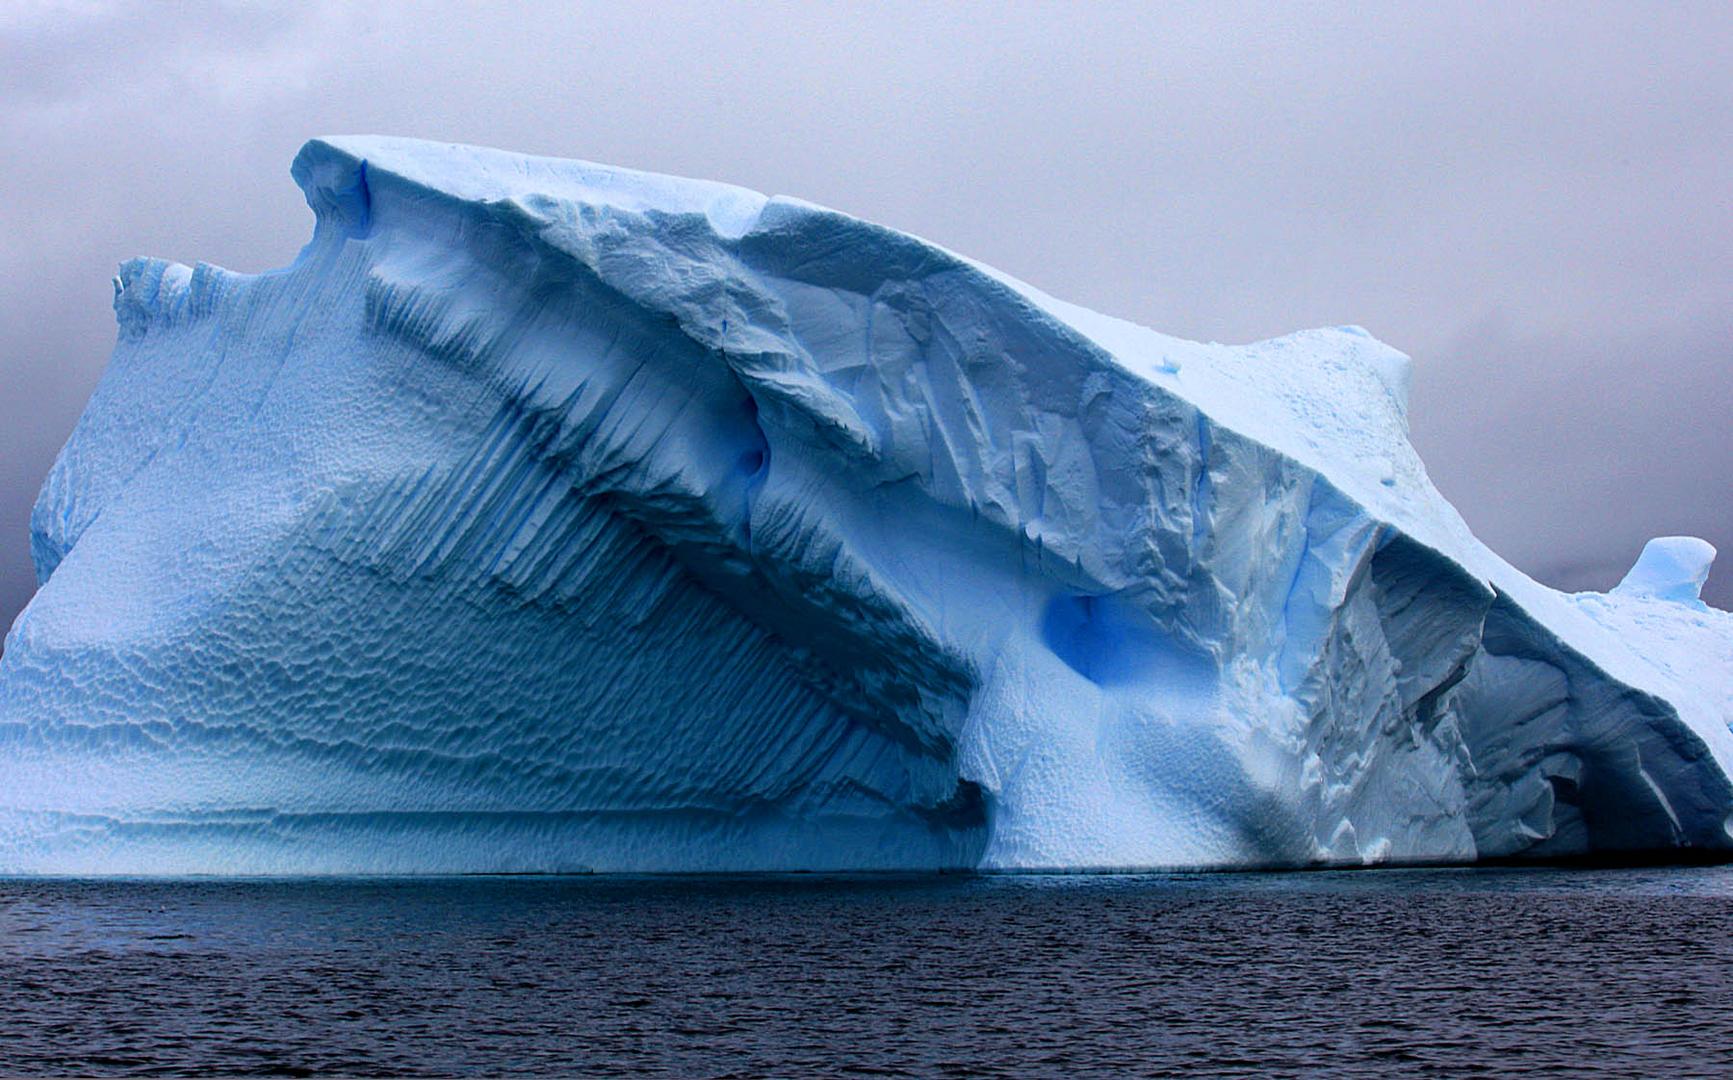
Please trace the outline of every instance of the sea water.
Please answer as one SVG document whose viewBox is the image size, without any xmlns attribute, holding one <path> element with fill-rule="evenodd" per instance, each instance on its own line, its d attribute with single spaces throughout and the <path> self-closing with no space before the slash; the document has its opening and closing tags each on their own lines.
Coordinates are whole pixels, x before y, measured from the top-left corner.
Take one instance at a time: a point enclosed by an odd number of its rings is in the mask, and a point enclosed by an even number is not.
<svg viewBox="0 0 1733 1080">
<path fill-rule="evenodd" d="M 1724 1075 L 1733 1069 L 1733 868 L 1644 870 L 1401 870 L 1253 875 L 568 878 L 0 881 L 0 1073 L 143 1074 L 200 1070 L 229 1074 L 534 1074 L 797 1075 L 842 1070 L 883 1075 L 1119 1075 L 1168 1071 L 1351 1074 L 1567 1071 L 1577 1074 Z"/>
</svg>

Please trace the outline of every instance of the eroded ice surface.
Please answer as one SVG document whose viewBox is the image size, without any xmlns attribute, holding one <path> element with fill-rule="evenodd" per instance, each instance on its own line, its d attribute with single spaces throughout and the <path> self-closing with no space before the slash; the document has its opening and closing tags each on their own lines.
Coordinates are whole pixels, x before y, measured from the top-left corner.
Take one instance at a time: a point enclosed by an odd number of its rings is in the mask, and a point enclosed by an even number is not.
<svg viewBox="0 0 1733 1080">
<path fill-rule="evenodd" d="M 1563 595 L 1534 583 L 1482 548 L 1431 485 L 1407 438 L 1408 359 L 1354 327 L 1316 330 L 1239 348 L 1186 342 L 1075 307 L 920 240 L 799 201 L 600 166 L 390 138 L 309 142 L 292 169 L 318 219 L 314 239 L 288 269 L 256 276 L 137 259 L 116 280 L 120 339 L 109 369 L 45 485 L 31 524 L 41 590 L 13 627 L 0 668 L 0 870 L 94 872 L 1221 866 L 1435 859 L 1730 846 L 1733 619 L 1696 599 L 1713 550 L 1690 540 L 1659 541 L 1613 594 Z"/>
</svg>

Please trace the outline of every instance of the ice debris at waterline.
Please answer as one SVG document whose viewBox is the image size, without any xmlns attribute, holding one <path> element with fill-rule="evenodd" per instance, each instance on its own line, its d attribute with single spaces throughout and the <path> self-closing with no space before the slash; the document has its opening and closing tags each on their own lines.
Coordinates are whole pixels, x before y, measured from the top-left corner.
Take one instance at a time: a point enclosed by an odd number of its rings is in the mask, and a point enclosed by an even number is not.
<svg viewBox="0 0 1733 1080">
<path fill-rule="evenodd" d="M 1484 549 L 1430 483 L 1405 433 L 1409 359 L 1350 326 L 1237 347 L 1190 343 L 1075 307 L 921 240 L 793 199 L 592 165 L 393 138 L 311 141 L 292 168 L 318 218 L 313 240 L 288 269 L 254 276 L 137 259 L 117 279 L 119 342 L 108 371 L 45 484 L 31 523 L 40 590 L 12 629 L 0 666 L 0 870 L 11 872 L 511 871 L 1355 864 L 1733 847 L 1733 619 L 1697 599 L 1713 550 L 1699 540 L 1657 540 L 1613 593 L 1565 595 L 1538 585 Z"/>
</svg>

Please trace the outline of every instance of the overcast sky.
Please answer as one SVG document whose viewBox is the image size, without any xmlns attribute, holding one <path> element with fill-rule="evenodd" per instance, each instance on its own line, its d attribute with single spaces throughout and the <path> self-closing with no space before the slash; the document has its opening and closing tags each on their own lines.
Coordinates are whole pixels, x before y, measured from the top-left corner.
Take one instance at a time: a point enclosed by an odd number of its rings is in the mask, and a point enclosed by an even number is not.
<svg viewBox="0 0 1733 1080">
<path fill-rule="evenodd" d="M 717 179 L 810 199 L 919 234 L 997 266 L 1055 295 L 1184 336 L 1239 343 L 1307 327 L 1357 322 L 1416 358 L 1412 434 L 1437 484 L 1492 547 L 1545 582 L 1568 589 L 1612 586 L 1651 534 L 1693 533 L 1733 551 L 1733 4 L 1306 6 L 896 3 L 855 7 L 650 4 L 542 5 L 567 14 L 529 15 L 531 4 L 76 3 L 0 0 L 0 619 L 8 622 L 32 591 L 26 518 L 37 487 L 100 373 L 113 340 L 110 279 L 119 261 L 142 253 L 254 271 L 285 264 L 310 234 L 311 218 L 286 172 L 299 143 L 318 133 L 393 133 L 475 143 Z M 1733 608 L 1733 565 L 1711 578 L 1710 601 Z"/>
</svg>

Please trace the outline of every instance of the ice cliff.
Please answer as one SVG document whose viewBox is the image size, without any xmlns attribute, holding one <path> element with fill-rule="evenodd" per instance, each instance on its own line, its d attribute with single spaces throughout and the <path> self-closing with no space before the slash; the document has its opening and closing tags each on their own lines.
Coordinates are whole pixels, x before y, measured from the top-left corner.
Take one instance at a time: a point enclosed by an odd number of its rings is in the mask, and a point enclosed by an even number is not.
<svg viewBox="0 0 1733 1080">
<path fill-rule="evenodd" d="M 0 872 L 266 872 L 1301 865 L 1723 849 L 1733 846 L 1733 618 L 1697 599 L 1713 550 L 1685 537 L 1656 541 L 1613 593 L 1565 595 L 1536 584 L 1483 548 L 1432 486 L 1407 438 L 1408 359 L 1350 326 L 1238 347 L 1189 343 L 1072 306 L 927 242 L 800 201 L 600 166 L 394 138 L 311 141 L 291 170 L 318 218 L 313 239 L 288 269 L 253 276 L 137 259 L 116 280 L 119 341 L 109 369 L 45 484 L 31 523 L 40 590 L 12 628 L 0 666 Z"/>
</svg>

